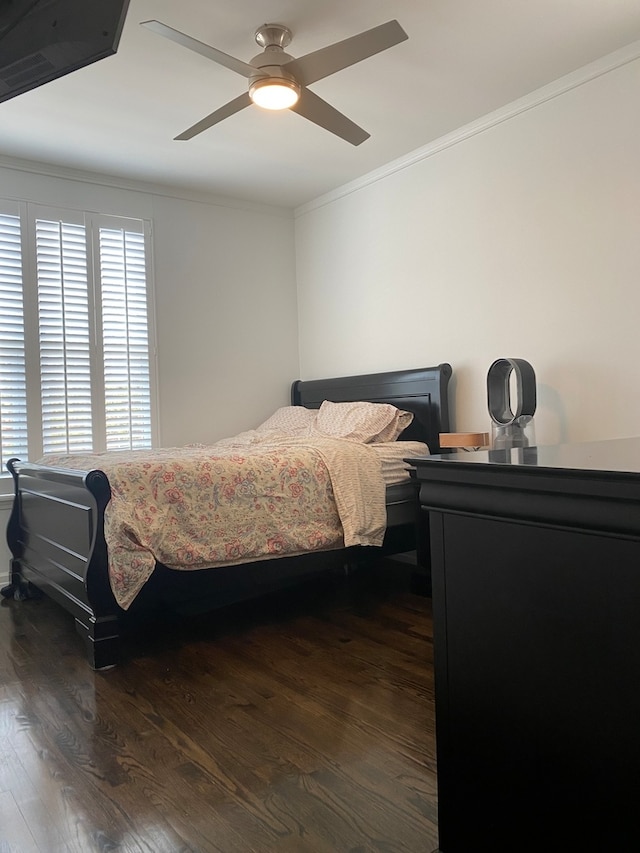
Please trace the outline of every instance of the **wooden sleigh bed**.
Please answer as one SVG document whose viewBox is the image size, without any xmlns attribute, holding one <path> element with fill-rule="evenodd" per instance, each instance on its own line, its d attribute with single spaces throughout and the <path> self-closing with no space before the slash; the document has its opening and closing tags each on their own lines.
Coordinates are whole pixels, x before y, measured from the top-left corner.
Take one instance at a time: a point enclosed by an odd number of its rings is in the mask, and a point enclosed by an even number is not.
<svg viewBox="0 0 640 853">
<path fill-rule="evenodd" d="M 122 629 L 125 621 L 153 609 L 172 608 L 180 612 L 202 612 L 264 594 L 310 574 L 359 561 L 361 557 L 397 554 L 415 550 L 424 556 L 426 548 L 416 541 L 417 493 L 414 479 L 386 488 L 386 528 L 381 548 L 360 547 L 324 550 L 193 571 L 176 571 L 157 562 L 150 578 L 126 613 L 117 603 L 110 584 L 108 554 L 104 532 L 104 514 L 112 495 L 109 480 L 102 470 L 79 471 L 9 460 L 8 466 L 14 480 L 14 503 L 7 530 L 7 541 L 12 554 L 10 584 L 1 591 L 4 596 L 25 599 L 43 592 L 73 615 L 78 632 L 84 640 L 90 665 L 97 670 L 114 666 L 119 658 Z M 448 363 L 433 367 L 292 383 L 291 404 L 317 410 L 324 401 L 343 402 L 362 401 L 388 403 L 415 416 L 398 440 L 425 441 L 432 453 L 440 452 L 439 433 L 449 430 L 448 386 L 452 371 Z"/>
</svg>

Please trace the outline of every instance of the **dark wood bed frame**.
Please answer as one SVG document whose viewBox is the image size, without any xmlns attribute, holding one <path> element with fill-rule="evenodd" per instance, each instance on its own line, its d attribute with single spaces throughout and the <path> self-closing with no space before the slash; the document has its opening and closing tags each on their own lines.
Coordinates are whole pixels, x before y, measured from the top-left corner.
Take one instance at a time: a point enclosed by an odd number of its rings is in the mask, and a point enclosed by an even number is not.
<svg viewBox="0 0 640 853">
<path fill-rule="evenodd" d="M 202 612 L 269 592 L 308 574 L 354 561 L 365 552 L 395 554 L 416 550 L 417 493 L 415 481 L 387 488 L 387 531 L 382 548 L 355 548 L 311 553 L 226 567 L 180 572 L 157 564 L 153 574 L 126 614 L 116 603 L 109 583 L 107 551 L 103 531 L 104 510 L 110 499 L 110 484 L 102 470 L 85 472 L 48 467 L 12 459 L 7 464 L 14 480 L 14 502 L 7 530 L 7 541 L 12 554 L 10 584 L 1 591 L 4 596 L 23 600 L 42 591 L 74 616 L 77 629 L 85 642 L 89 662 L 94 669 L 109 668 L 118 662 L 123 621 L 155 608 L 171 607 L 175 612 Z M 452 370 L 446 362 L 435 367 L 292 383 L 290 403 L 316 409 L 325 400 L 344 402 L 360 400 L 389 403 L 414 413 L 414 420 L 400 439 L 425 441 L 433 454 L 439 452 L 439 433 L 449 430 L 448 385 Z"/>
</svg>

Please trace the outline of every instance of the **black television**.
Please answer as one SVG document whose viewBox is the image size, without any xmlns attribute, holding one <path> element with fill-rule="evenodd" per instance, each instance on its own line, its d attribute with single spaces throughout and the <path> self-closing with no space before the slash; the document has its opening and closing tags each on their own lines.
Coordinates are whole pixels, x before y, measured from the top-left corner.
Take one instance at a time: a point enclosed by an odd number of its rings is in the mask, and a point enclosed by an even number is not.
<svg viewBox="0 0 640 853">
<path fill-rule="evenodd" d="M 117 49 L 130 0 L 0 0 L 0 103 L 115 53 Z"/>
</svg>

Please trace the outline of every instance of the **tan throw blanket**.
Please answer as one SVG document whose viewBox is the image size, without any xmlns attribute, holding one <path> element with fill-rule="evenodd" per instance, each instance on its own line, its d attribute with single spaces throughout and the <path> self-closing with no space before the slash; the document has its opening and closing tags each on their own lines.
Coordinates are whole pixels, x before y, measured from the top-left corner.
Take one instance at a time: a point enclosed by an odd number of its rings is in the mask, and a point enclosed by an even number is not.
<svg viewBox="0 0 640 853">
<path fill-rule="evenodd" d="M 106 509 L 104 529 L 108 552 L 110 581 L 117 603 L 126 610 L 154 570 L 156 560 L 171 568 L 190 570 L 236 564 L 277 557 L 355 545 L 381 546 L 386 524 L 385 489 L 379 458 L 369 447 L 351 441 L 321 437 L 277 439 L 272 435 L 257 440 L 254 434 L 248 443 L 231 439 L 212 445 L 141 451 L 121 451 L 84 455 L 47 455 L 39 464 L 83 470 L 102 469 L 111 484 L 111 499 Z"/>
</svg>

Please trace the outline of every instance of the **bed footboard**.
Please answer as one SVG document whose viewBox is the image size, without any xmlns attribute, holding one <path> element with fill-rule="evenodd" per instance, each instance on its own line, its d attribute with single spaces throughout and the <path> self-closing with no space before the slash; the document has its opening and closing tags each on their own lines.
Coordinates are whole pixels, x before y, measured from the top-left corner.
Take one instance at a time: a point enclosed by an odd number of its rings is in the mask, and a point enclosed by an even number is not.
<svg viewBox="0 0 640 853">
<path fill-rule="evenodd" d="M 13 458 L 6 464 L 13 477 L 15 493 L 13 508 L 7 531 L 7 542 L 12 554 L 10 587 L 3 589 L 3 595 L 26 599 L 31 583 L 74 615 L 76 627 L 85 643 L 90 664 L 97 670 L 117 664 L 120 643 L 119 618 L 120 609 L 113 596 L 108 579 L 107 553 L 103 532 L 104 510 L 110 498 L 110 485 L 103 471 L 71 471 L 25 463 Z"/>
</svg>

